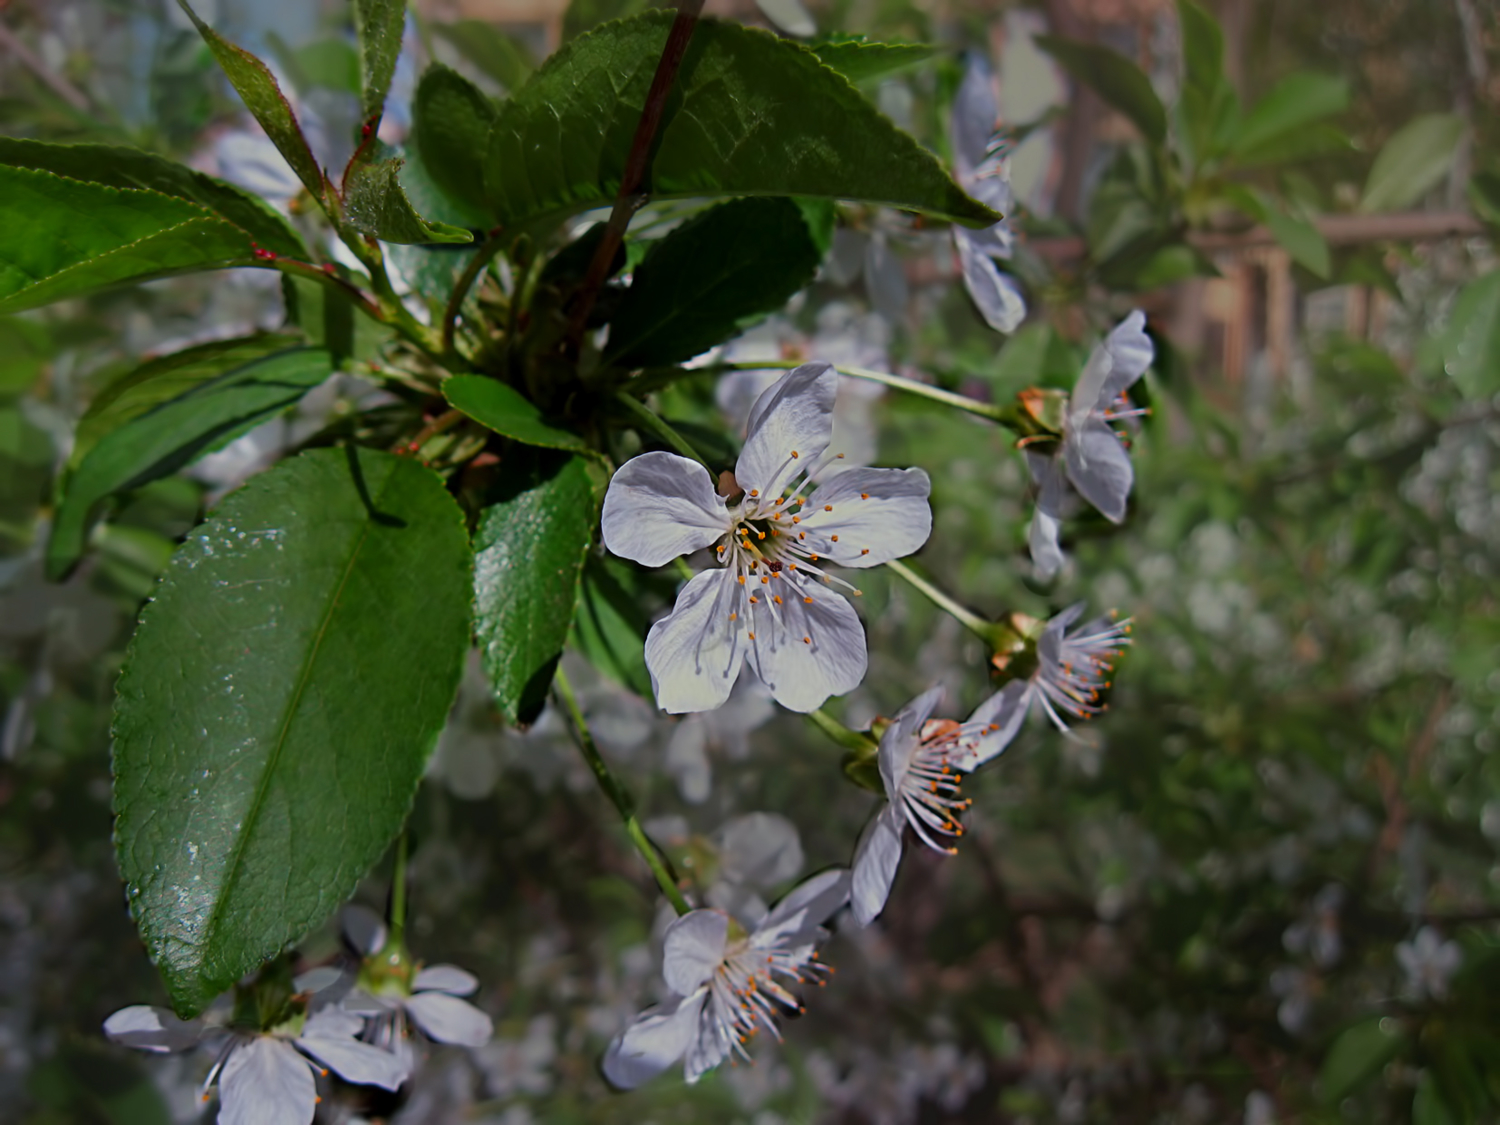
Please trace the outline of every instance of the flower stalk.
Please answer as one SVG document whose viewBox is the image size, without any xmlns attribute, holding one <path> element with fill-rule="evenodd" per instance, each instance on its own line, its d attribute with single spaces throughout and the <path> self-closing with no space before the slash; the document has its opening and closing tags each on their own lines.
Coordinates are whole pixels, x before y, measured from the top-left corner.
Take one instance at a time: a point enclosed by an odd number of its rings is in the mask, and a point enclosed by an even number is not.
<svg viewBox="0 0 1500 1125">
<path fill-rule="evenodd" d="M 633 396 L 624 392 L 616 394 L 615 400 L 638 425 L 648 430 L 680 454 L 708 468 L 708 463 L 686 439 L 654 412 Z"/>
<path fill-rule="evenodd" d="M 887 568 L 921 593 L 937 606 L 947 612 L 973 633 L 994 648 L 997 640 L 995 626 L 966 608 L 899 559 L 885 563 Z"/>
</svg>

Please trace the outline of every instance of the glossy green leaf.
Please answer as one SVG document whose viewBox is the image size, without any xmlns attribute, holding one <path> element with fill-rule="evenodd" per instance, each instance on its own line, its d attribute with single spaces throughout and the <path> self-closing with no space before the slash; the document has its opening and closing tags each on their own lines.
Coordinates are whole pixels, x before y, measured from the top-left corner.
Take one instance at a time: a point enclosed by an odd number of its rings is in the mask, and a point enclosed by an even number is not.
<svg viewBox="0 0 1500 1125">
<path fill-rule="evenodd" d="M 354 0 L 354 21 L 359 50 L 359 66 L 362 120 L 373 132 L 380 119 L 402 45 L 406 11 L 406 0 Z"/>
<path fill-rule="evenodd" d="M 250 238 L 243 230 L 190 201 L 150 191 L 122 189 L 70 179 L 39 170 L 0 166 L 0 313 L 36 307 L 112 285 L 198 270 L 255 264 Z"/>
<path fill-rule="evenodd" d="M 1055 36 L 1038 36 L 1036 44 L 1053 57 L 1075 80 L 1092 89 L 1107 103 L 1133 122 L 1146 139 L 1154 144 L 1161 144 L 1166 138 L 1166 113 L 1147 76 L 1135 63 L 1109 48 Z"/>
<path fill-rule="evenodd" d="M 1245 164 L 1267 162 L 1266 154 L 1306 127 L 1342 112 L 1348 107 L 1350 98 L 1348 86 L 1343 79 L 1299 71 L 1284 78 L 1246 112 L 1235 135 L 1233 149 L 1238 162 Z"/>
<path fill-rule="evenodd" d="M 471 554 L 461 512 L 436 475 L 413 461 L 352 448 L 316 450 L 279 464 L 234 493 L 177 550 L 134 635 L 119 682 L 113 728 L 117 856 L 137 926 L 180 1014 L 192 1015 L 246 973 L 329 917 L 398 833 L 456 692 L 470 636 Z"/>
<path fill-rule="evenodd" d="M 654 702 L 651 678 L 645 660 L 644 643 L 651 621 L 639 587 L 640 572 L 611 556 L 600 557 L 590 554 L 585 564 L 574 625 L 573 639 L 579 649 L 596 669 L 649 702 Z"/>
<path fill-rule="evenodd" d="M 533 450 L 506 462 L 507 475 L 494 501 L 482 511 L 475 533 L 475 628 L 483 663 L 503 712 L 511 722 L 530 723 L 540 713 L 575 612 L 579 577 L 596 515 L 592 484 L 583 458 L 569 454 Z"/>
<path fill-rule="evenodd" d="M 466 243 L 472 241 L 472 233 L 463 228 L 426 219 L 415 210 L 400 183 L 399 172 L 405 162 L 399 157 L 374 162 L 356 161 L 349 168 L 344 185 L 344 219 L 352 228 L 386 242 L 401 244 L 444 243 Z"/>
<path fill-rule="evenodd" d="M 105 407 L 105 416 L 117 419 L 141 406 L 141 410 L 96 440 L 68 479 L 47 546 L 46 565 L 49 578 L 62 578 L 84 552 L 87 534 L 99 503 L 109 496 L 171 474 L 236 437 L 296 401 L 331 374 L 332 365 L 327 351 L 298 345 L 256 355 L 259 345 L 248 342 L 243 349 L 228 348 L 208 355 L 202 351 L 181 365 L 153 365 L 149 378 L 134 384 Z M 153 407 L 142 402 L 159 389 L 184 386 L 180 394 Z"/>
<path fill-rule="evenodd" d="M 1000 217 L 961 191 L 933 155 L 880 114 L 851 84 L 804 47 L 765 32 L 706 19 L 697 25 L 659 129 L 647 189 L 656 198 L 726 195 L 807 195 L 885 203 L 983 227 Z M 499 111 L 485 156 L 485 187 L 496 219 L 511 229 L 554 224 L 572 212 L 608 204 L 615 197 L 634 133 L 673 16 L 653 12 L 601 27 L 559 51 Z"/>
<path fill-rule="evenodd" d="M 1453 113 L 1435 113 L 1418 116 L 1397 131 L 1383 147 L 1372 165 L 1358 209 L 1365 212 L 1398 210 L 1411 206 L 1449 173 L 1465 128 L 1464 120 Z"/>
<path fill-rule="evenodd" d="M 195 203 L 245 231 L 256 245 L 277 254 L 306 259 L 309 253 L 300 236 L 280 215 L 258 198 L 222 181 L 150 153 L 124 147 L 90 144 L 53 144 L 39 141 L 0 137 L 0 165 L 51 172 L 71 179 L 117 188 L 146 190 Z"/>
<path fill-rule="evenodd" d="M 924 62 L 936 53 L 936 48 L 928 45 L 873 42 L 856 39 L 807 44 L 824 64 L 833 68 L 855 83 L 876 79 Z"/>
<path fill-rule="evenodd" d="M 535 62 L 530 51 L 524 43 L 489 22 L 475 19 L 463 19 L 450 24 L 434 25 L 433 30 L 449 42 L 469 62 L 480 71 L 492 78 L 507 91 L 517 91 L 535 69 Z"/>
<path fill-rule="evenodd" d="M 259 58 L 225 39 L 201 20 L 185 0 L 178 0 L 179 5 L 190 18 L 244 103 L 305 186 L 325 206 L 330 193 L 326 177 L 310 149 L 290 106 L 270 70 Z"/>
<path fill-rule="evenodd" d="M 637 15 L 653 8 L 668 8 L 672 6 L 657 0 L 571 0 L 563 15 L 561 41 L 565 44 L 604 23 Z"/>
<path fill-rule="evenodd" d="M 324 39 L 307 44 L 296 51 L 294 56 L 299 76 L 291 79 L 294 85 L 304 82 L 311 87 L 320 87 L 359 96 L 361 92 L 360 53 L 344 39 Z"/>
<path fill-rule="evenodd" d="M 656 242 L 640 264 L 611 321 L 605 360 L 633 368 L 686 361 L 730 337 L 751 322 L 779 308 L 813 278 L 822 256 L 799 206 L 792 199 L 754 198 L 727 202 L 704 211 Z"/>
<path fill-rule="evenodd" d="M 435 184 L 456 202 L 483 214 L 487 208 L 482 165 L 475 155 L 483 152 L 497 111 L 493 101 L 455 71 L 440 64 L 433 64 L 423 74 L 414 99 L 412 140 L 425 170 Z"/>
<path fill-rule="evenodd" d="M 474 375 L 457 375 L 445 380 L 442 390 L 449 403 L 463 413 L 499 434 L 528 445 L 564 450 L 585 450 L 587 446 L 579 435 L 549 423 L 534 404 L 512 388 L 491 378 Z"/>
<path fill-rule="evenodd" d="M 1320 1099 L 1326 1104 L 1335 1105 L 1371 1078 L 1405 1046 L 1406 1037 L 1399 1023 L 1389 1017 L 1373 1017 L 1350 1026 L 1335 1039 L 1324 1060 L 1318 1081 Z"/>
<path fill-rule="evenodd" d="M 1460 293 L 1441 338 L 1444 370 L 1464 394 L 1471 399 L 1485 399 L 1500 389 L 1500 270 L 1493 270 L 1468 284 Z"/>
</svg>

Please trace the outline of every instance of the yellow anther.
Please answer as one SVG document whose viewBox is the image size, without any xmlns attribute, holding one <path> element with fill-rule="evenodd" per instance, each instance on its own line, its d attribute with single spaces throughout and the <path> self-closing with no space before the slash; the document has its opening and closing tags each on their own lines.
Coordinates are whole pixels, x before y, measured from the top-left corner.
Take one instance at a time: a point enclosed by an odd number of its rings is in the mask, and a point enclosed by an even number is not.
<svg viewBox="0 0 1500 1125">
<path fill-rule="evenodd" d="M 768 534 L 765 531 L 758 531 L 757 534 L 759 540 L 764 540 Z"/>
<path fill-rule="evenodd" d="M 758 600 L 753 594 L 749 598 L 749 602 L 752 604 L 758 604 Z"/>
<path fill-rule="evenodd" d="M 793 515 L 792 519 L 794 524 L 800 523 L 800 515 Z"/>
<path fill-rule="evenodd" d="M 744 585 L 746 580 L 744 575 L 739 575 L 738 580 L 739 584 Z"/>
<path fill-rule="evenodd" d="M 768 584 L 770 580 L 769 576 L 762 576 L 761 579 L 762 584 Z"/>
<path fill-rule="evenodd" d="M 811 561 L 815 562 L 819 561 L 820 556 L 816 553 L 811 553 L 809 557 Z"/>
<path fill-rule="evenodd" d="M 806 532 L 799 532 L 798 537 L 800 539 L 806 539 Z"/>
<path fill-rule="evenodd" d="M 729 615 L 729 620 L 733 621 L 737 620 L 737 612 L 731 612 Z"/>
<path fill-rule="evenodd" d="M 800 457 L 798 451 L 794 450 L 791 453 L 791 457 L 795 459 Z"/>
<path fill-rule="evenodd" d="M 755 634 L 752 632 L 746 634 L 748 638 L 753 641 L 755 638 Z"/>
<path fill-rule="evenodd" d="M 838 535 L 831 535 L 831 542 L 838 542 Z"/>
<path fill-rule="evenodd" d="M 782 604 L 783 599 L 778 595 L 773 595 L 773 601 L 777 604 Z"/>
</svg>

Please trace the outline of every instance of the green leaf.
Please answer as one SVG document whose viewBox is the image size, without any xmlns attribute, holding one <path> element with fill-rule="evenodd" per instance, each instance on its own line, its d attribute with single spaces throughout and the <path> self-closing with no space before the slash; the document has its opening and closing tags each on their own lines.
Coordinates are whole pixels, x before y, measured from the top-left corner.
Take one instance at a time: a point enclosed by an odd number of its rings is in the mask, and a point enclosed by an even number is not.
<svg viewBox="0 0 1500 1125">
<path fill-rule="evenodd" d="M 473 375 L 455 375 L 446 380 L 442 387 L 445 397 L 450 404 L 471 418 L 499 434 L 528 445 L 564 450 L 584 451 L 587 447 L 580 435 L 553 425 L 545 420 L 537 407 L 512 388 L 489 377 Z"/>
<path fill-rule="evenodd" d="M 671 7 L 660 0 L 571 0 L 562 19 L 561 42 L 565 44 L 604 23 L 637 15 L 650 9 Z"/>
<path fill-rule="evenodd" d="M 574 620 L 573 638 L 579 649 L 596 669 L 650 702 L 654 701 L 651 678 L 645 660 L 644 643 L 651 621 L 644 600 L 640 572 L 610 556 L 600 557 L 590 553 L 584 567 L 579 602 Z"/>
<path fill-rule="evenodd" d="M 1193 0 L 1178 0 L 1177 7 L 1182 38 L 1182 49 L 1188 85 L 1210 94 L 1223 80 L 1223 33 L 1217 21 Z"/>
<path fill-rule="evenodd" d="M 1467 398 L 1486 399 L 1500 389 L 1500 270 L 1494 270 L 1467 284 L 1457 298 L 1447 325 L 1440 338 L 1445 371 Z"/>
<path fill-rule="evenodd" d="M 656 242 L 643 260 L 611 320 L 604 360 L 631 368 L 684 362 L 730 337 L 751 322 L 779 308 L 812 279 L 822 257 L 797 203 L 785 198 L 751 198 L 724 203 L 704 211 Z"/>
<path fill-rule="evenodd" d="M 1223 74 L 1223 37 L 1219 23 L 1193 0 L 1178 0 L 1179 23 L 1181 28 L 1186 78 L 1177 110 L 1182 127 L 1182 139 L 1190 161 L 1202 163 L 1221 154 L 1224 136 L 1233 127 L 1233 120 L 1238 111 L 1238 99 Z"/>
<path fill-rule="evenodd" d="M 0 166 L 0 312 L 16 312 L 114 285 L 199 270 L 256 264 L 248 234 L 196 204 L 164 194 L 86 183 L 38 170 Z"/>
<path fill-rule="evenodd" d="M 1159 146 L 1166 138 L 1166 113 L 1147 76 L 1135 63 L 1109 48 L 1055 36 L 1038 36 L 1036 44 L 1053 57 L 1077 81 L 1092 89 L 1107 103 L 1133 122 L 1148 141 Z"/>
<path fill-rule="evenodd" d="M 144 609 L 118 685 L 113 727 L 117 855 L 133 915 L 179 1014 L 189 1017 L 250 970 L 323 921 L 347 898 L 400 829 L 455 694 L 470 636 L 471 556 L 461 512 L 436 475 L 409 459 L 354 448 L 317 450 L 283 462 L 232 494 L 176 551 L 153 599 Z"/>
<path fill-rule="evenodd" d="M 1477 217 L 1491 226 L 1500 226 L 1500 175 L 1482 171 L 1471 178 L 1467 192 L 1470 203 Z"/>
<path fill-rule="evenodd" d="M 332 365 L 327 351 L 296 346 L 254 356 L 260 345 L 248 344 L 242 349 L 228 348 L 212 355 L 202 353 L 180 366 L 156 365 L 147 380 L 135 383 L 105 407 L 116 417 L 142 405 L 142 411 L 97 439 L 70 476 L 52 525 L 46 558 L 47 575 L 56 581 L 67 573 L 83 553 L 89 526 L 99 504 L 109 496 L 170 475 L 294 403 L 331 373 Z M 154 407 L 141 403 L 157 389 L 151 385 L 156 379 L 177 387 L 191 383 L 181 394 Z"/>
<path fill-rule="evenodd" d="M 879 78 L 926 61 L 936 53 L 936 48 L 930 45 L 871 42 L 858 39 L 842 40 L 808 44 L 822 62 L 845 76 L 849 81 L 857 83 Z"/>
<path fill-rule="evenodd" d="M 0 364 L 0 396 L 10 396 L 27 390 L 33 385 L 47 363 L 59 349 L 46 326 L 31 320 L 8 317 L 0 320 L 0 356 L 6 357 Z"/>
<path fill-rule="evenodd" d="M 359 49 L 359 67 L 362 119 L 372 136 L 379 123 L 401 49 L 406 13 L 406 0 L 354 0 L 354 20 Z"/>
<path fill-rule="evenodd" d="M 310 86 L 328 89 L 359 96 L 361 91 L 360 56 L 354 47 L 342 39 L 326 39 L 303 45 L 294 55 L 299 78 Z M 292 79 L 295 86 L 299 79 Z"/>
<path fill-rule="evenodd" d="M 1388 1017 L 1372 1017 L 1347 1028 L 1335 1039 L 1325 1059 L 1318 1079 L 1319 1097 L 1324 1104 L 1335 1105 L 1369 1079 L 1402 1049 L 1406 1041 L 1404 1032 L 1396 1021 Z"/>
<path fill-rule="evenodd" d="M 179 5 L 191 20 L 244 103 L 314 198 L 326 209 L 331 186 L 313 154 L 287 101 L 269 68 L 256 56 L 221 37 L 198 17 L 186 0 L 178 0 Z"/>
<path fill-rule="evenodd" d="M 1278 83 L 1245 114 L 1234 137 L 1233 152 L 1240 164 L 1266 163 L 1265 150 L 1273 150 L 1290 136 L 1323 119 L 1343 112 L 1348 107 L 1350 99 L 1348 86 L 1344 79 L 1300 71 L 1290 75 Z"/>
<path fill-rule="evenodd" d="M 492 24 L 482 20 L 464 19 L 450 24 L 434 25 L 433 30 L 447 40 L 463 57 L 480 71 L 492 78 L 509 92 L 517 91 L 535 69 L 535 62 L 530 51 L 525 44 Z"/>
<path fill-rule="evenodd" d="M 540 713 L 573 618 L 578 596 L 578 581 L 596 515 L 591 481 L 585 459 L 569 454 L 538 451 L 508 462 L 509 473 L 496 500 L 481 513 L 475 533 L 475 628 L 483 663 L 504 714 L 513 723 L 530 723 Z"/>
<path fill-rule="evenodd" d="M 1269 203 L 1265 209 L 1264 222 L 1271 234 L 1296 262 L 1320 278 L 1327 279 L 1331 272 L 1331 258 L 1327 241 L 1315 225 L 1292 215 Z"/>
<path fill-rule="evenodd" d="M 1374 161 L 1358 209 L 1364 212 L 1399 210 L 1411 205 L 1446 176 L 1452 164 L 1465 128 L 1463 119 L 1454 114 L 1435 113 L 1418 116 L 1397 131 L 1387 142 Z"/>
<path fill-rule="evenodd" d="M 399 181 L 399 172 L 405 162 L 399 157 L 372 163 L 361 160 L 352 163 L 346 175 L 344 186 L 344 218 L 352 228 L 386 242 L 401 244 L 444 243 L 469 243 L 474 238 L 467 229 L 425 219 L 416 212 Z"/>
<path fill-rule="evenodd" d="M 434 183 L 455 201 L 484 215 L 488 210 L 482 164 L 474 157 L 484 151 L 488 135 L 497 113 L 495 103 L 455 71 L 440 64 L 433 64 L 424 72 L 415 96 L 413 108 L 413 141 L 424 168 Z"/>
<path fill-rule="evenodd" d="M 933 156 L 884 117 L 842 76 L 821 64 L 812 51 L 766 32 L 705 19 L 696 28 L 659 129 L 647 189 L 655 199 L 729 195 L 801 195 L 861 200 L 921 211 L 977 226 L 993 224 L 1000 216 L 965 195 Z M 485 157 L 485 185 L 496 220 L 511 229 L 554 224 L 571 212 L 609 204 L 615 197 L 643 104 L 673 17 L 667 12 L 653 12 L 604 26 L 557 52 L 498 112 Z"/>
<path fill-rule="evenodd" d="M 243 229 L 258 246 L 276 254 L 305 259 L 310 255 L 300 236 L 279 214 L 257 197 L 190 168 L 143 151 L 116 146 L 89 144 L 64 145 L 0 136 L 0 165 L 46 171 L 71 179 L 117 188 L 146 190 L 192 202 Z"/>
<path fill-rule="evenodd" d="M 1417 1088 L 1413 1103 L 1412 1116 L 1412 1125 L 1458 1125 L 1458 1120 L 1446 1104 L 1431 1072 L 1424 1072 Z"/>
</svg>

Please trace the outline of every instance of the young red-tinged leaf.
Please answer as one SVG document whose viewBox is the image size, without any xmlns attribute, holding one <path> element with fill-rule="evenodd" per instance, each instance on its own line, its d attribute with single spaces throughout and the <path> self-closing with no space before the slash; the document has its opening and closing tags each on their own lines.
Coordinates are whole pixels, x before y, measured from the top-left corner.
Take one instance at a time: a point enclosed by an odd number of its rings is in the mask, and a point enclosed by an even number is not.
<svg viewBox="0 0 1500 1125">
<path fill-rule="evenodd" d="M 179 1014 L 191 1016 L 246 973 L 332 915 L 400 830 L 454 697 L 471 634 L 472 560 L 462 514 L 436 474 L 408 459 L 354 448 L 317 450 L 279 464 L 231 495 L 176 551 L 132 642 L 119 683 L 113 727 L 117 855 L 137 925 Z"/>
</svg>

